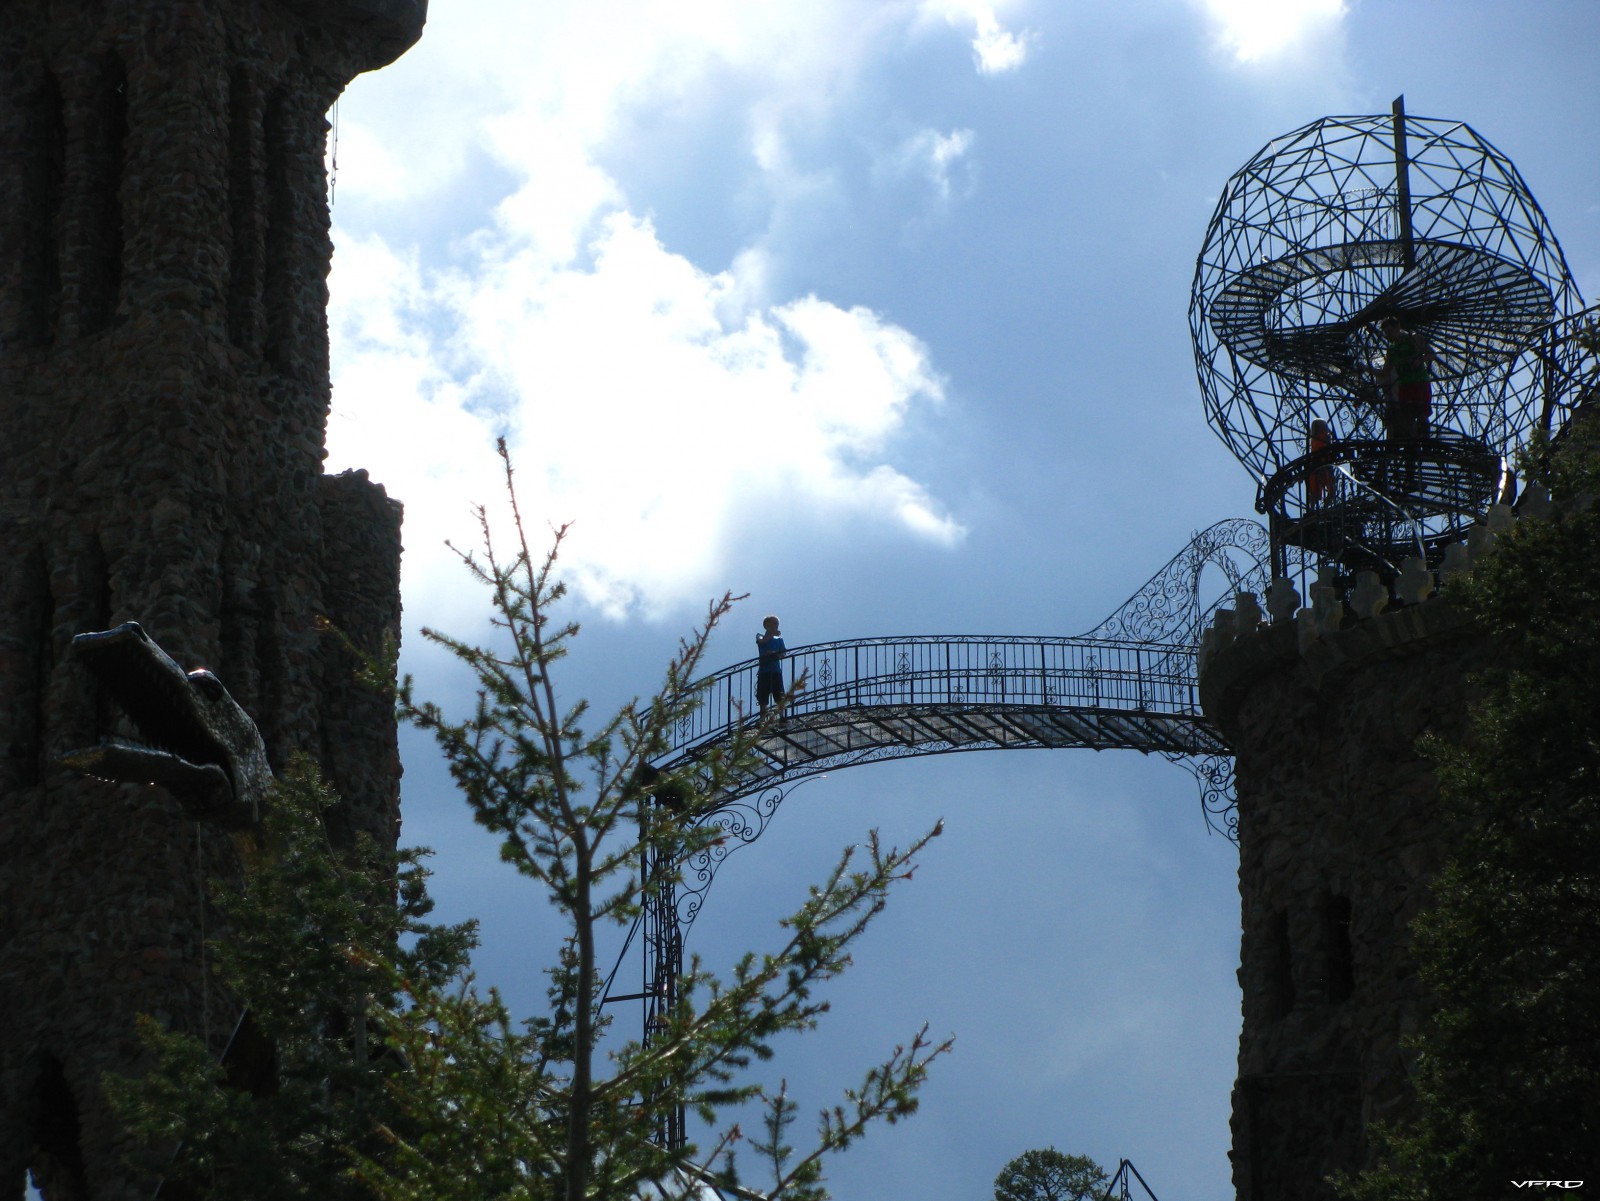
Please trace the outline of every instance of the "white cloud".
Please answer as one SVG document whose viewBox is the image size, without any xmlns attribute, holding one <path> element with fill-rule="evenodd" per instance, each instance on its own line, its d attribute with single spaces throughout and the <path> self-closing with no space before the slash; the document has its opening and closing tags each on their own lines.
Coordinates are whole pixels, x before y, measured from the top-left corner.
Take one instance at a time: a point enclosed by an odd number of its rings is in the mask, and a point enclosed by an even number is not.
<svg viewBox="0 0 1600 1201">
<path fill-rule="evenodd" d="M 409 578 L 428 591 L 443 537 L 461 537 L 470 503 L 498 499 L 489 446 L 495 433 L 506 430 L 518 460 L 526 511 L 554 521 L 575 521 L 567 558 L 571 578 L 586 598 L 618 615 L 637 604 L 651 611 L 699 600 L 726 585 L 743 515 L 755 511 L 811 512 L 892 526 L 934 544 L 950 544 L 963 532 L 921 485 L 882 459 L 913 407 L 940 402 L 942 386 L 918 340 L 868 311 L 807 297 L 767 309 L 749 303 L 732 271 L 709 275 L 661 246 L 648 222 L 618 211 L 603 219 L 581 270 L 542 257 L 536 243 L 507 230 L 479 238 L 477 267 L 430 282 L 379 242 L 341 244 L 335 274 L 336 404 L 329 457 L 364 463 L 408 504 Z"/>
<path fill-rule="evenodd" d="M 1017 69 L 1025 62 L 1029 47 L 1036 35 L 1030 31 L 1012 32 L 1002 26 L 995 12 L 995 5 L 984 0 L 924 0 L 922 11 L 926 14 L 938 16 L 955 25 L 970 25 L 973 31 L 972 46 L 975 65 L 980 73 L 987 75 L 1004 73 Z"/>
<path fill-rule="evenodd" d="M 1202 0 L 1205 9 L 1217 24 L 1219 42 L 1238 62 L 1262 62 L 1312 44 L 1335 28 L 1346 14 L 1345 0 Z"/>
<path fill-rule="evenodd" d="M 944 391 L 925 345 L 871 311 L 815 296 L 773 296 L 774 249 L 760 234 L 710 270 L 662 245 L 642 203 L 600 165 L 627 112 L 659 110 L 736 79 L 751 166 L 765 174 L 774 211 L 828 182 L 788 152 L 794 131 L 837 118 L 864 60 L 918 20 L 915 0 L 874 5 L 828 0 L 805 6 L 734 3 L 511 6 L 485 0 L 437 11 L 421 44 L 374 81 L 375 104 L 344 101 L 342 162 L 339 192 L 396 212 L 405 193 L 464 195 L 473 210 L 467 233 L 427 258 L 372 229 L 337 229 L 331 312 L 336 405 L 330 427 L 330 465 L 364 464 L 407 504 L 407 597 L 437 588 L 444 604 L 457 575 L 433 570 L 442 536 L 469 537 L 468 505 L 498 497 L 492 437 L 505 431 L 517 455 L 528 512 L 575 524 L 565 560 L 575 587 L 613 613 L 694 603 L 728 585 L 750 512 L 783 511 L 793 520 L 872 522 L 939 546 L 960 538 L 963 530 L 924 486 L 894 465 L 895 440 L 915 411 L 940 404 Z M 470 155 L 418 148 L 427 170 L 410 168 L 414 121 L 403 104 L 380 93 L 409 66 L 456 104 L 456 135 L 504 172 L 487 195 L 467 186 Z M 969 131 L 925 131 L 904 148 L 907 169 L 923 173 L 942 202 L 972 141 Z M 422 119 L 435 137 L 452 122 L 436 114 Z M 365 211 L 342 203 L 335 218 Z"/>
<path fill-rule="evenodd" d="M 984 74 L 997 74 L 1014 70 L 1023 64 L 1032 35 L 1027 32 L 1016 34 L 1001 28 L 990 10 L 985 8 L 978 14 L 976 33 L 972 43 L 975 61 L 980 72 Z"/>
<path fill-rule="evenodd" d="M 940 210 L 961 197 L 970 189 L 971 175 L 967 157 L 974 141 L 973 131 L 960 128 L 945 134 L 933 129 L 922 129 L 904 139 L 875 166 L 875 174 L 881 182 L 911 178 L 919 179 L 930 188 L 934 199 Z"/>
<path fill-rule="evenodd" d="M 951 196 L 951 176 L 953 168 L 965 157 L 973 142 L 973 134 L 971 130 L 959 129 L 947 134 L 940 134 L 930 130 L 919 136 L 917 149 L 926 162 L 928 175 L 940 199 L 948 202 Z"/>
</svg>

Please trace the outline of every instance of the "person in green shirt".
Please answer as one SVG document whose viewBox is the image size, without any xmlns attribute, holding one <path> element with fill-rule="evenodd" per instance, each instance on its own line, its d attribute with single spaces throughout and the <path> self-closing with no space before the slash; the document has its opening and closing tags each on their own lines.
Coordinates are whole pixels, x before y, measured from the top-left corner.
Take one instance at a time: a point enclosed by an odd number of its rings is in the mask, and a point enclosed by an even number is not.
<svg viewBox="0 0 1600 1201">
<path fill-rule="evenodd" d="M 1424 336 L 1403 328 L 1398 318 L 1392 315 L 1381 320 L 1380 329 L 1387 342 L 1387 354 L 1378 375 L 1380 383 L 1393 389 L 1389 427 L 1389 437 L 1396 441 L 1416 441 L 1428 438 L 1431 413 L 1431 366 L 1437 359 Z"/>
</svg>

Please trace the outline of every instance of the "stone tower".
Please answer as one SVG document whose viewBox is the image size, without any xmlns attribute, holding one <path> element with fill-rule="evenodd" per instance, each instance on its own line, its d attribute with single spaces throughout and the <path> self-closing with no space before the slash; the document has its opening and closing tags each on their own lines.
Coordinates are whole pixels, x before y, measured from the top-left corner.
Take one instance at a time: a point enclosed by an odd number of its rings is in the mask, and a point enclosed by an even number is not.
<svg viewBox="0 0 1600 1201">
<path fill-rule="evenodd" d="M 1295 623 L 1280 623 L 1243 635 L 1217 652 L 1201 679 L 1201 702 L 1235 751 L 1240 856 L 1242 1033 L 1233 1103 L 1233 1173 L 1238 1201 L 1319 1201 L 1333 1197 L 1324 1177 L 1364 1166 L 1365 1132 L 1373 1121 L 1393 1122 L 1408 1116 L 1412 1095 L 1402 1038 L 1416 1029 L 1427 1003 L 1410 950 L 1409 924 L 1421 909 L 1443 854 L 1435 778 L 1415 747 L 1424 730 L 1449 738 L 1461 735 L 1467 715 L 1468 676 L 1485 662 L 1489 644 L 1445 600 L 1436 598 L 1346 624 L 1344 628 L 1304 641 Z"/>
<path fill-rule="evenodd" d="M 54 757 L 114 730 L 118 711 L 67 651 L 73 635 L 135 619 L 186 668 L 209 665 L 259 725 L 273 766 L 298 749 L 316 755 L 342 795 L 343 835 L 362 827 L 392 842 L 398 829 L 398 766 L 392 716 L 385 701 L 358 691 L 332 625 L 369 650 L 398 628 L 399 507 L 361 473 L 321 473 L 330 390 L 325 310 L 331 249 L 324 169 L 327 111 L 351 78 L 392 61 L 420 36 L 426 0 L 13 0 L 0 9 L 0 156 L 7 185 L 0 199 L 0 1001 L 0 1197 L 20 1197 L 28 1169 L 49 1201 L 146 1197 L 151 1183 L 128 1180 L 99 1079 L 134 1062 L 133 1015 L 148 1012 L 223 1046 L 239 1016 L 204 978 L 202 879 L 229 870 L 229 834 L 187 818 L 163 788 L 89 781 L 62 768 Z"/>
<path fill-rule="evenodd" d="M 1189 315 L 1208 423 L 1251 474 L 1273 549 L 1272 626 L 1258 629 L 1254 601 L 1216 627 L 1201 655 L 1200 704 L 1235 753 L 1241 903 L 1243 1024 L 1233 1108 L 1233 1174 L 1238 1201 L 1323 1201 L 1329 1173 L 1364 1167 L 1372 1122 L 1401 1120 L 1414 1100 L 1403 1039 L 1426 1014 L 1408 931 L 1445 852 L 1434 777 L 1415 745 L 1423 731 L 1456 737 L 1467 722 L 1469 680 L 1493 648 L 1431 589 L 1489 543 L 1516 490 L 1506 465 L 1517 448 L 1560 428 L 1583 393 L 1571 335 L 1585 307 L 1551 228 L 1511 161 L 1462 120 L 1409 116 L 1399 96 L 1388 113 L 1321 118 L 1265 144 L 1225 185 L 1198 257 Z"/>
</svg>

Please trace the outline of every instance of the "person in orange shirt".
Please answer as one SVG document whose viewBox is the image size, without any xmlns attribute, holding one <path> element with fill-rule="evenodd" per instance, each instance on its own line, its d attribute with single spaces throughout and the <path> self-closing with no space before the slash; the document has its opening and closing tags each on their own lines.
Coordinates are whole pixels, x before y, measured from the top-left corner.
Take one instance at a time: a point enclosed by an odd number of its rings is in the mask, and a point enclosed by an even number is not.
<svg viewBox="0 0 1600 1201">
<path fill-rule="evenodd" d="M 1333 469 L 1331 465 L 1315 467 L 1306 478 L 1307 508 L 1320 506 L 1331 495 L 1333 487 Z M 1308 444 L 1308 453 L 1314 454 L 1332 447 L 1332 440 L 1328 425 L 1324 420 L 1316 419 L 1311 422 Z"/>
</svg>

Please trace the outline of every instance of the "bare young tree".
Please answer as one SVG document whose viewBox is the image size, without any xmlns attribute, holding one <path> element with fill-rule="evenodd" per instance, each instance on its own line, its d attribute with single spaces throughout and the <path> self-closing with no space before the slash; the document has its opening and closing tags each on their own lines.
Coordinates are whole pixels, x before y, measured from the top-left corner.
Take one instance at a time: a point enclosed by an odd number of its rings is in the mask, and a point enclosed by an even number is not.
<svg viewBox="0 0 1600 1201">
<path fill-rule="evenodd" d="M 672 658 L 653 697 L 591 725 L 584 701 L 565 701 L 556 672 L 579 629 L 555 616 L 565 591 L 556 571 L 564 528 L 546 553 L 534 553 L 517 500 L 512 464 L 500 443 L 512 523 L 504 545 L 480 508 L 481 548 L 456 553 L 491 597 L 493 643 L 483 646 L 429 629 L 423 635 L 450 652 L 474 674 L 477 701 L 464 718 L 416 697 L 410 678 L 399 687 L 400 716 L 434 735 L 476 820 L 499 838 L 502 858 L 561 914 L 566 934 L 548 958 L 548 1005 L 517 1022 L 497 992 L 477 988 L 465 962 L 472 931 L 427 927 L 422 873 L 413 855 L 402 878 L 401 910 L 367 928 L 333 902 L 344 895 L 383 893 L 382 872 L 331 859 L 317 836 L 278 837 L 279 846 L 325 880 L 304 906 L 264 883 L 279 868 L 266 866 L 230 909 L 231 937 L 268 948 L 268 954 L 234 956 L 228 984 L 278 1032 L 277 1074 L 296 1073 L 308 1086 L 240 1100 L 188 1041 L 150 1029 L 163 1068 L 124 1089 L 124 1107 L 148 1140 L 178 1153 L 162 1170 L 197 1195 L 212 1197 L 368 1197 L 391 1201 L 590 1201 L 688 1194 L 742 1138 L 730 1115 L 751 1102 L 765 1106 L 766 1137 L 752 1140 L 770 1198 L 822 1199 L 824 1159 L 856 1142 L 871 1124 L 911 1115 L 929 1065 L 951 1045 L 917 1030 L 820 1114 L 810 1145 L 794 1150 L 786 1140 L 797 1107 L 784 1088 L 770 1095 L 744 1075 L 753 1061 L 770 1059 L 777 1036 L 811 1028 L 828 1006 L 817 990 L 849 965 L 851 950 L 938 827 L 904 850 L 881 846 L 875 833 L 843 855 L 784 922 L 773 949 L 743 955 L 724 980 L 692 960 L 649 1043 L 606 1036 L 599 957 L 605 930 L 633 923 L 644 902 L 641 866 L 646 857 L 669 877 L 718 836 L 715 830 L 646 799 L 647 791 L 693 790 L 706 808 L 748 766 L 758 721 L 675 780 L 645 770 L 666 747 L 671 728 L 694 709 L 707 639 L 735 601 L 725 594 Z M 299 998 L 280 967 L 286 939 L 337 948 Z M 704 1145 L 672 1149 L 650 1141 L 665 1116 L 684 1105 L 711 1131 Z M 270 1158 L 274 1144 L 287 1144 L 266 1193 L 232 1168 Z M 315 797 L 286 807 L 287 821 L 316 822 Z M 315 1011 L 337 1019 L 295 1023 Z"/>
</svg>

